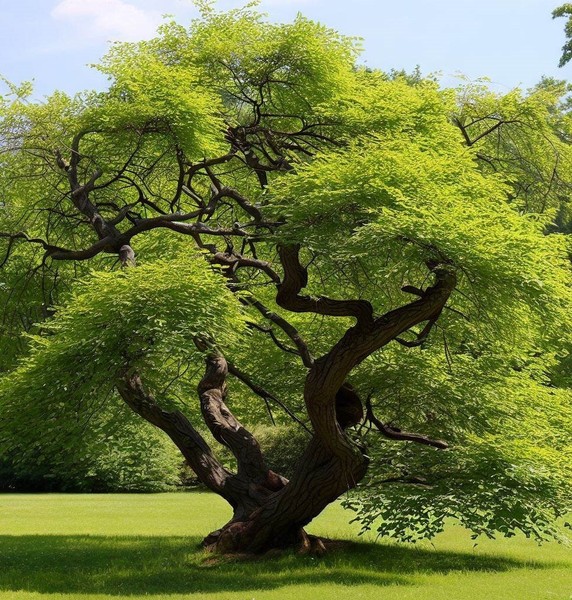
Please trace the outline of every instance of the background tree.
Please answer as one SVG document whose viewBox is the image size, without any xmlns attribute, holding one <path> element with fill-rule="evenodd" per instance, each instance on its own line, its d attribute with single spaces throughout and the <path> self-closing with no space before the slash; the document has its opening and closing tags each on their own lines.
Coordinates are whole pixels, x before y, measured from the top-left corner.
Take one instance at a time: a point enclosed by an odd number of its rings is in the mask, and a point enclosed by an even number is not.
<svg viewBox="0 0 572 600">
<path fill-rule="evenodd" d="M 322 542 L 308 537 L 302 528 L 327 505 L 362 481 L 371 463 L 368 487 L 348 500 L 368 528 L 377 519 L 379 532 L 405 539 L 433 535 L 451 515 L 479 533 L 522 531 L 538 538 L 555 534 L 554 519 L 569 509 L 572 413 L 566 362 L 570 347 L 570 241 L 565 235 L 545 235 L 557 208 L 552 199 L 539 209 L 537 190 L 527 202 L 514 201 L 537 167 L 546 172 L 546 145 L 558 144 L 558 161 L 569 161 L 570 151 L 548 117 L 553 107 L 541 93 L 501 99 L 467 89 L 474 102 L 418 78 L 388 77 L 356 66 L 357 43 L 300 16 L 289 25 L 270 24 L 249 8 L 218 14 L 207 2 L 189 30 L 170 22 L 153 41 L 115 45 L 99 67 L 110 79 L 109 91 L 68 97 L 58 93 L 41 103 L 28 102 L 26 86 L 11 89 L 2 104 L 0 188 L 7 268 L 33 261 L 29 306 L 44 316 L 8 365 L 0 383 L 3 410 L 2 437 L 29 427 L 26 443 L 41 453 L 47 446 L 28 425 L 44 415 L 62 425 L 85 414 L 82 407 L 107 407 L 118 401 L 171 437 L 201 482 L 233 506 L 233 520 L 205 538 L 205 545 L 219 551 L 257 551 L 294 544 L 322 550 Z M 289 480 L 269 468 L 256 437 L 233 416 L 236 410 L 253 423 L 269 411 L 274 419 L 290 418 L 307 431 L 308 442 Z M 229 470 L 211 449 L 213 439 L 233 452 L 237 468 Z M 6 314 L 21 314 L 22 305 L 8 302 Z M 492 155 L 493 136 L 507 133 Z M 488 108 L 500 102 L 510 117 Z M 568 116 L 558 113 L 564 130 L 569 131 Z M 199 420 L 209 429 L 210 439 L 197 428 Z M 190 401 L 197 385 L 199 403 Z"/>
<path fill-rule="evenodd" d="M 567 40 L 562 49 L 562 55 L 559 62 L 559 66 L 562 67 L 568 63 L 572 58 L 572 5 L 571 3 L 565 3 L 554 10 L 552 14 L 553 18 L 567 17 L 568 19 L 565 25 L 565 35 Z"/>
</svg>

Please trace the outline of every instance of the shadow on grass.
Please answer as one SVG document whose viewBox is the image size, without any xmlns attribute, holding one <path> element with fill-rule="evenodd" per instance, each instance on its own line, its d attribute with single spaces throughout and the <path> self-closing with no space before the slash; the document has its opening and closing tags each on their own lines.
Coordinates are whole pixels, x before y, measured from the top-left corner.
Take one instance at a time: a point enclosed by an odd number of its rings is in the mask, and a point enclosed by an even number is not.
<svg viewBox="0 0 572 600">
<path fill-rule="evenodd" d="M 499 572 L 527 567 L 541 569 L 545 565 L 506 558 L 365 543 L 349 543 L 320 558 L 285 553 L 279 556 L 243 561 L 224 559 L 214 561 L 198 547 L 199 537 L 156 537 L 42 536 L 0 536 L 0 590 L 21 590 L 45 593 L 104 593 L 118 596 L 136 594 L 176 594 L 274 589 L 287 585 L 315 584 L 372 585 L 411 585 L 416 574 L 446 573 L 458 571 L 476 571 Z"/>
</svg>

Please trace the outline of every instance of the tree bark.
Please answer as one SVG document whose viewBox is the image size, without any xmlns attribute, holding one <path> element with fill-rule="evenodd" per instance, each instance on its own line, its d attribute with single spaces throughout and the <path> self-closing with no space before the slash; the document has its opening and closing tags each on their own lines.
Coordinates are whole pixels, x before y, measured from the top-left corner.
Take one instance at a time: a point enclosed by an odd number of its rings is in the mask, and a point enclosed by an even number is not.
<svg viewBox="0 0 572 600">
<path fill-rule="evenodd" d="M 334 453 L 314 435 L 300 459 L 291 480 L 287 482 L 281 478 L 285 485 L 265 496 L 259 496 L 259 506 L 248 515 L 238 514 L 220 530 L 209 535 L 205 540 L 205 545 L 211 550 L 224 553 L 233 552 L 262 552 L 270 549 L 294 546 L 305 552 L 322 552 L 325 548 L 320 540 L 306 534 L 304 527 L 322 512 L 324 508 L 345 492 L 356 486 L 366 473 L 368 462 L 362 450 L 346 436 L 344 429 L 361 421 L 363 417 L 363 408 L 358 396 L 349 384 L 344 384 L 335 395 L 336 421 L 340 437 L 344 440 L 345 453 Z M 207 359 L 207 374 L 215 367 L 220 377 L 226 366 L 223 358 L 219 356 L 214 361 L 212 357 Z M 210 382 L 211 389 L 215 385 L 222 390 L 221 380 L 216 382 L 208 374 L 199 385 L 199 392 Z M 240 446 L 256 447 L 255 459 L 259 451 L 258 444 L 252 441 L 249 433 Z M 259 475 L 265 472 L 263 467 Z M 226 428 L 223 436 L 228 434 Z"/>
<path fill-rule="evenodd" d="M 336 456 L 314 436 L 301 457 L 291 482 L 267 468 L 258 442 L 240 423 L 225 404 L 227 365 L 223 355 L 210 353 L 206 358 L 205 374 L 199 383 L 198 390 L 204 420 L 215 438 L 230 449 L 237 459 L 237 473 L 231 473 L 217 460 L 208 444 L 182 413 L 163 410 L 155 398 L 144 386 L 138 373 L 125 371 L 116 387 L 128 406 L 146 420 L 165 431 L 179 448 L 201 482 L 229 502 L 233 509 L 233 518 L 220 529 L 209 534 L 202 542 L 208 550 L 223 553 L 257 553 L 276 548 L 294 547 L 307 552 L 322 552 L 324 547 L 321 541 L 306 534 L 303 528 L 327 506 L 347 490 L 355 486 L 365 473 L 368 463 L 357 447 L 346 438 L 350 451 L 344 457 Z M 339 395 L 338 408 L 341 422 L 347 427 L 361 419 L 361 403 L 348 385 Z"/>
<path fill-rule="evenodd" d="M 375 318 L 370 303 L 358 300 L 340 301 L 322 297 L 315 298 L 299 295 L 307 282 L 307 272 L 299 262 L 299 248 L 295 246 L 281 246 L 278 251 L 284 270 L 284 278 L 278 287 L 277 302 L 282 307 L 295 312 L 309 312 L 332 316 L 354 316 L 356 322 L 329 352 L 311 364 L 305 383 L 304 398 L 315 433 L 289 483 L 281 490 L 273 494 L 245 520 L 236 520 L 228 524 L 218 535 L 214 548 L 222 552 L 235 551 L 259 552 L 272 547 L 290 544 L 299 539 L 311 547 L 302 528 L 343 493 L 355 487 L 366 473 L 368 462 L 363 452 L 345 433 L 345 428 L 360 421 L 363 414 L 362 403 L 345 380 L 351 370 L 368 356 L 419 323 L 436 321 L 456 284 L 455 271 L 448 264 L 432 263 L 427 265 L 436 282 L 421 293 L 420 299 Z M 347 402 L 339 402 L 344 396 Z"/>
</svg>

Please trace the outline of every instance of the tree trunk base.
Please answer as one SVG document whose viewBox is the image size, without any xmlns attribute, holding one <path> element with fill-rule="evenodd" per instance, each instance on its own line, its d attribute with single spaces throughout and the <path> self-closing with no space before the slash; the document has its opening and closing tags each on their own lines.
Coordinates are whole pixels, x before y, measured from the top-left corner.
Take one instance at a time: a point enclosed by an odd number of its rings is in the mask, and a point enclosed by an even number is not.
<svg viewBox="0 0 572 600">
<path fill-rule="evenodd" d="M 293 550 L 303 555 L 321 556 L 327 552 L 325 540 L 313 535 L 308 535 L 302 527 L 292 531 L 286 535 L 270 536 L 265 544 L 261 545 L 253 543 L 252 522 L 246 522 L 233 522 L 222 528 L 211 533 L 203 539 L 201 546 L 208 552 L 224 555 L 255 555 L 280 553 L 289 550 Z"/>
</svg>

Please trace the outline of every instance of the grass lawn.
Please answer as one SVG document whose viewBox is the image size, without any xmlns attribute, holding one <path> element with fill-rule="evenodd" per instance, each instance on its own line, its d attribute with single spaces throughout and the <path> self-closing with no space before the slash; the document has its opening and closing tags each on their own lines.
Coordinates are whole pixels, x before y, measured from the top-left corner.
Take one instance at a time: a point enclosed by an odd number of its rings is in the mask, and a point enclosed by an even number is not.
<svg viewBox="0 0 572 600">
<path fill-rule="evenodd" d="M 479 542 L 477 547 L 464 530 L 452 526 L 431 544 L 406 546 L 355 539 L 355 527 L 347 524 L 349 513 L 334 505 L 308 529 L 323 536 L 357 540 L 354 544 L 320 558 L 290 554 L 248 561 L 214 560 L 197 547 L 203 535 L 221 525 L 229 514 L 224 502 L 207 492 L 143 495 L 0 495 L 0 600 L 116 600 L 120 597 L 153 600 L 178 600 L 184 598 L 218 600 L 362 599 L 469 600 L 572 600 L 572 549 L 556 544 L 537 545 L 523 538 Z"/>
</svg>

